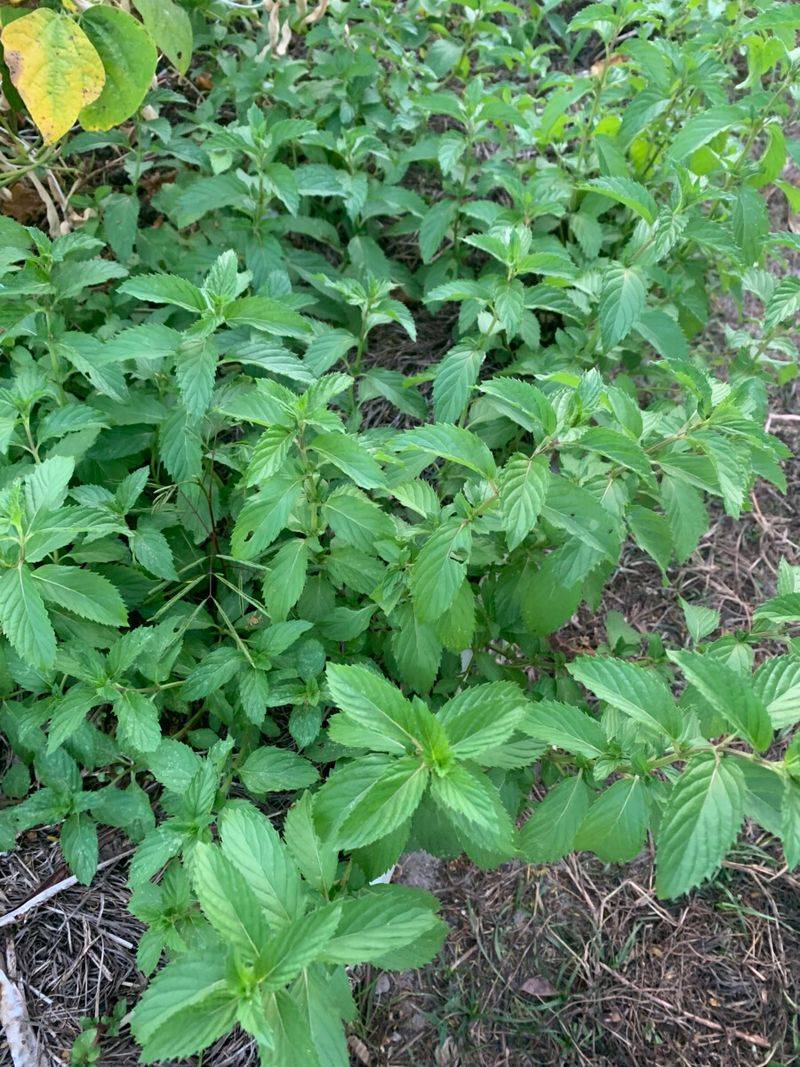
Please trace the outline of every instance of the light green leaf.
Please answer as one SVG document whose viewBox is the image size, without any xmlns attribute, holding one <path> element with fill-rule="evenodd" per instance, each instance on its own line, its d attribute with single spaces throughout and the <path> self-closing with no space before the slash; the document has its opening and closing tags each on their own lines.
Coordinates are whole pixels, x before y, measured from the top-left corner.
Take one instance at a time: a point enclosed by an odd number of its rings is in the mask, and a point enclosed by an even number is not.
<svg viewBox="0 0 800 1067">
<path fill-rule="evenodd" d="M 600 723 L 579 708 L 552 700 L 542 700 L 530 706 L 519 726 L 520 731 L 533 738 L 550 746 L 593 759 L 603 755 L 609 745 Z"/>
<path fill-rule="evenodd" d="M 552 863 L 561 859 L 572 850 L 575 836 L 589 808 L 591 794 L 581 776 L 577 775 L 559 782 L 534 809 L 533 813 L 520 830 L 518 839 L 519 851 L 528 862 L 536 864 Z"/>
<path fill-rule="evenodd" d="M 339 846 L 345 849 L 357 848 L 371 843 L 391 832 L 411 817 L 418 806 L 429 780 L 429 771 L 416 757 L 408 756 L 396 759 L 380 778 L 362 793 L 343 821 L 336 835 Z"/>
<path fill-rule="evenodd" d="M 607 176 L 593 179 L 579 187 L 583 190 L 602 195 L 628 207 L 642 217 L 647 223 L 652 223 L 658 211 L 658 207 L 654 198 L 648 189 L 635 180 L 620 176 Z"/>
<path fill-rule="evenodd" d="M 204 915 L 227 943 L 233 945 L 248 961 L 254 961 L 269 938 L 269 927 L 250 886 L 218 846 L 199 841 L 194 848 L 191 867 L 192 883 Z"/>
<path fill-rule="evenodd" d="M 766 750 L 772 739 L 773 728 L 766 708 L 747 678 L 731 668 L 708 655 L 687 651 L 669 651 L 668 656 L 680 669 L 689 683 L 695 687 L 712 708 L 758 751 Z"/>
<path fill-rule="evenodd" d="M 535 527 L 547 494 L 550 475 L 549 464 L 546 458 L 527 456 L 518 453 L 511 456 L 501 471 L 499 487 L 500 493 L 500 505 L 503 516 L 507 542 L 510 550 L 516 548 Z"/>
<path fill-rule="evenodd" d="M 328 462 L 332 464 L 354 481 L 359 486 L 366 489 L 380 488 L 385 485 L 385 477 L 377 462 L 356 437 L 344 433 L 326 432 L 317 435 L 310 443 L 310 448 Z"/>
<path fill-rule="evenodd" d="M 469 528 L 459 518 L 445 523 L 426 540 L 412 566 L 409 579 L 415 614 L 422 622 L 433 622 L 449 610 L 465 578 L 472 540 Z"/>
<path fill-rule="evenodd" d="M 741 773 L 735 760 L 702 754 L 690 760 L 671 792 L 657 834 L 657 866 L 656 891 L 660 897 L 670 899 L 679 896 L 708 878 L 717 870 L 736 837 L 743 818 L 745 788 Z"/>
<path fill-rule="evenodd" d="M 569 673 L 599 698 L 616 707 L 636 721 L 667 736 L 675 738 L 679 736 L 682 728 L 680 715 L 668 687 L 655 671 L 627 661 L 599 656 L 580 656 L 568 666 Z"/>
<path fill-rule="evenodd" d="M 442 706 L 436 717 L 445 730 L 454 756 L 463 760 L 473 760 L 480 764 L 483 753 L 507 740 L 518 726 L 526 712 L 528 704 L 519 687 L 510 682 L 497 681 L 482 684 L 465 689 Z"/>
<path fill-rule="evenodd" d="M 55 636 L 43 601 L 28 567 L 21 564 L 0 573 L 0 621 L 5 635 L 25 662 L 38 670 L 49 670 L 55 662 L 56 650 Z"/>
<path fill-rule="evenodd" d="M 332 738 L 346 744 L 354 741 L 343 741 L 343 733 L 351 736 L 352 728 L 356 728 L 360 736 L 360 745 L 376 750 L 399 754 L 418 749 L 416 715 L 412 705 L 395 686 L 373 671 L 363 667 L 329 663 L 326 672 L 331 697 L 343 714 L 332 721 L 330 733 Z"/>
<path fill-rule="evenodd" d="M 645 307 L 646 289 L 640 272 L 634 267 L 611 266 L 605 272 L 598 311 L 601 337 L 605 351 L 613 348 L 623 340 L 638 321 Z"/>
<path fill-rule="evenodd" d="M 642 850 L 648 825 L 649 809 L 645 786 L 641 778 L 634 778 L 617 780 L 593 801 L 576 834 L 573 845 L 576 850 L 590 850 L 606 862 L 624 862 L 632 859 Z"/>
<path fill-rule="evenodd" d="M 303 914 L 304 896 L 298 873 L 276 831 L 266 816 L 248 803 L 226 804 L 220 818 L 220 834 L 223 853 L 240 873 L 270 923 L 277 927 L 286 925 Z"/>
</svg>

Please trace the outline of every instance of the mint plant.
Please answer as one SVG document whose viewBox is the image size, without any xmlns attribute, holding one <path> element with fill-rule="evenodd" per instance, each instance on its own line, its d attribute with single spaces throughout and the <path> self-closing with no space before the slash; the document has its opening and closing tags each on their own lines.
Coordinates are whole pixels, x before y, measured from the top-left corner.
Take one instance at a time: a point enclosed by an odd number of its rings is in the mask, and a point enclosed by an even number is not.
<svg viewBox="0 0 800 1067">
<path fill-rule="evenodd" d="M 264 1063 L 346 1065 L 345 1023 L 354 1016 L 346 968 L 362 962 L 404 970 L 432 959 L 446 934 L 430 895 L 376 882 L 412 847 L 490 867 L 513 858 L 544 865 L 578 849 L 621 864 L 655 841 L 657 893 L 672 900 L 715 876 L 747 816 L 781 839 L 788 866 L 800 863 L 796 723 L 800 721 L 799 572 L 787 564 L 748 632 L 716 636 L 720 617 L 706 605 L 682 602 L 689 642 L 674 649 L 617 621 L 610 647 L 568 659 L 555 636 L 582 604 L 598 611 L 625 544 L 653 559 L 668 587 L 676 564 L 690 561 L 718 509 L 738 520 L 759 478 L 783 490 L 787 447 L 766 430 L 769 389 L 796 374 L 796 279 L 771 275 L 797 235 L 770 232 L 766 192 L 798 202 L 782 168 L 798 151 L 782 122 L 798 95 L 797 14 L 792 5 L 671 5 L 623 0 L 586 6 L 568 19 L 555 2 L 529 9 L 489 0 L 401 5 L 337 3 L 298 14 L 306 51 L 286 57 L 252 11 L 234 8 L 198 36 L 203 99 L 161 84 L 135 122 L 135 147 L 84 130 L 64 145 L 65 166 L 119 151 L 118 182 L 74 194 L 85 224 L 57 239 L 3 217 L 0 265 L 0 628 L 0 723 L 10 752 L 3 768 L 0 848 L 35 826 L 57 827 L 65 861 L 89 885 L 98 865 L 98 825 L 118 828 L 137 846 L 130 865 L 131 911 L 146 925 L 136 960 L 151 982 L 129 1021 L 146 1063 L 193 1056 L 238 1025 L 254 1038 Z M 704 333 L 714 289 L 742 305 L 720 352 Z M 413 345 L 413 366 L 393 359 Z"/>
</svg>

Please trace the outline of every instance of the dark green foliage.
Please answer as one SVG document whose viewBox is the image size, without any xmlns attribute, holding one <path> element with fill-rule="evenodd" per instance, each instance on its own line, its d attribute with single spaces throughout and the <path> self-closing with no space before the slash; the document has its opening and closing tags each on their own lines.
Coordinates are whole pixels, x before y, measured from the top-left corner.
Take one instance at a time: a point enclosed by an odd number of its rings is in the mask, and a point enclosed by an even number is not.
<svg viewBox="0 0 800 1067">
<path fill-rule="evenodd" d="M 747 814 L 782 837 L 788 864 L 800 862 L 800 765 L 794 740 L 780 760 L 764 753 L 800 720 L 800 662 L 792 632 L 800 618 L 800 571 L 784 566 L 777 596 L 758 609 L 752 632 L 715 638 L 719 616 L 701 605 L 683 604 L 692 647 L 669 651 L 617 620 L 613 648 L 568 662 L 551 638 L 583 602 L 595 608 L 628 540 L 668 573 L 691 556 L 707 529 L 710 501 L 738 518 L 758 477 L 783 488 L 784 446 L 765 430 L 768 380 L 788 381 L 797 366 L 789 331 L 800 303 L 796 279 L 776 282 L 764 265 L 798 238 L 770 232 L 763 194 L 778 180 L 789 152 L 781 123 L 797 90 L 797 5 L 627 2 L 586 5 L 568 22 L 559 3 L 337 3 L 307 33 L 302 59 L 272 54 L 245 15 L 208 35 L 213 88 L 199 104 L 159 88 L 125 163 L 128 186 L 85 194 L 97 217 L 57 240 L 3 219 L 0 519 L 0 724 L 14 751 L 0 819 L 1 848 L 30 826 L 60 824 L 64 858 L 85 883 L 97 866 L 97 823 L 121 828 L 138 846 L 131 866 L 132 910 L 149 926 L 138 949 L 141 969 L 157 973 L 131 1019 L 147 1063 L 194 1054 L 238 1023 L 257 1039 L 264 1064 L 346 1065 L 342 1021 L 353 1017 L 345 965 L 411 968 L 433 957 L 445 933 L 432 897 L 403 887 L 370 885 L 412 846 L 493 865 L 517 856 L 541 864 L 585 848 L 611 863 L 631 859 L 655 834 L 659 893 L 677 897 L 714 874 Z M 758 299 L 763 308 L 713 352 L 704 335 L 711 288 Z M 767 640 L 787 646 L 754 670 L 754 650 Z M 535 780 L 551 788 L 520 828 Z M 80 133 L 70 151 L 92 154 L 101 142 Z M 149 203 L 141 196 L 147 175 L 166 178 Z M 450 344 L 432 351 L 431 331 L 444 325 Z"/>
</svg>

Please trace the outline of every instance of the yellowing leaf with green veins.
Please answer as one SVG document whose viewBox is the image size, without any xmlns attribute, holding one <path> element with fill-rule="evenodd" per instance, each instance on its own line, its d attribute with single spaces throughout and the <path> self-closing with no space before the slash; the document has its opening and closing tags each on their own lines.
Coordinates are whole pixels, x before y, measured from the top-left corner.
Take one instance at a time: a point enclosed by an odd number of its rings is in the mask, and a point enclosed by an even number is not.
<svg viewBox="0 0 800 1067">
<path fill-rule="evenodd" d="M 12 81 L 47 143 L 54 143 L 71 128 L 82 109 L 98 98 L 105 84 L 105 73 L 101 59 L 88 37 L 73 19 L 45 8 L 41 8 L 12 22 L 2 30 L 4 57 Z"/>
</svg>

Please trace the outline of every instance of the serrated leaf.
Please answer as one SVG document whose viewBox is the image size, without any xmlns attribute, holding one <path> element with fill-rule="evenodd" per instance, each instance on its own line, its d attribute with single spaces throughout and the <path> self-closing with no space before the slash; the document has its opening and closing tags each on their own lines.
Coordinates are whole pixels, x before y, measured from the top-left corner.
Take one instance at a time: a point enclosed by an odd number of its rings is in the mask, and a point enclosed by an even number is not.
<svg viewBox="0 0 800 1067">
<path fill-rule="evenodd" d="M 514 454 L 506 463 L 501 472 L 499 483 L 500 505 L 503 516 L 507 542 L 510 550 L 516 548 L 535 527 L 547 494 L 550 475 L 549 464 L 546 458 Z"/>
<path fill-rule="evenodd" d="M 559 782 L 534 809 L 530 817 L 519 831 L 518 842 L 519 851 L 528 862 L 536 864 L 551 863 L 560 860 L 572 850 L 575 836 L 589 808 L 591 794 L 580 774 Z"/>
<path fill-rule="evenodd" d="M 500 745 L 509 738 L 526 714 L 527 701 L 517 686 L 509 682 L 489 682 L 466 689 L 445 703 L 437 714 L 437 720 L 445 729 L 453 755 L 462 760 L 473 760 L 480 764 L 482 755 L 488 749 Z"/>
<path fill-rule="evenodd" d="M 0 573 L 0 621 L 5 635 L 25 663 L 39 670 L 49 670 L 55 662 L 56 650 L 55 635 L 41 596 L 28 567 L 21 564 Z"/>
<path fill-rule="evenodd" d="M 434 410 L 436 421 L 443 423 L 455 423 L 463 413 L 477 379 L 485 357 L 485 351 L 476 343 L 466 340 L 456 345 L 448 351 L 438 368 L 433 387 Z"/>
<path fill-rule="evenodd" d="M 593 759 L 603 755 L 607 748 L 607 740 L 601 725 L 587 713 L 576 707 L 552 700 L 538 701 L 529 707 L 519 726 L 520 731 L 539 741 L 556 748 Z"/>
<path fill-rule="evenodd" d="M 624 862 L 633 859 L 643 848 L 648 825 L 649 811 L 646 790 L 642 779 L 635 777 L 616 781 L 593 801 L 578 830 L 573 843 L 575 850 L 590 850 L 606 862 Z"/>
<path fill-rule="evenodd" d="M 42 565 L 33 572 L 33 577 L 44 600 L 52 602 L 84 618 L 103 624 L 118 627 L 127 625 L 127 610 L 118 591 L 107 578 L 82 568 L 57 565 Z"/>
<path fill-rule="evenodd" d="M 186 74 L 193 50 L 193 34 L 188 14 L 173 0 L 134 0 L 134 4 L 142 17 L 144 23 L 157 46 L 170 60 L 180 74 Z"/>
<path fill-rule="evenodd" d="M 667 736 L 675 738 L 680 735 L 682 725 L 679 713 L 669 689 L 655 671 L 627 661 L 599 656 L 582 656 L 573 661 L 568 667 L 570 674 L 599 698 L 618 708 L 636 721 Z"/>
<path fill-rule="evenodd" d="M 472 540 L 470 530 L 459 519 L 444 524 L 429 537 L 422 547 L 411 569 L 409 581 L 416 615 L 421 622 L 433 622 L 449 610 L 465 578 Z"/>
<path fill-rule="evenodd" d="M 647 222 L 653 222 L 658 210 L 655 200 L 649 190 L 635 180 L 626 177 L 616 176 L 607 176 L 593 179 L 581 186 L 583 190 L 600 194 L 628 207 L 642 217 Z"/>
<path fill-rule="evenodd" d="M 749 741 L 757 751 L 764 751 L 772 741 L 773 728 L 766 708 L 747 678 L 711 656 L 689 651 L 669 651 L 668 656 L 680 669 L 686 678 L 712 707 L 738 733 Z"/>
<path fill-rule="evenodd" d="M 660 897 L 670 899 L 681 895 L 711 876 L 720 866 L 724 857 L 736 838 L 744 814 L 744 782 L 735 760 L 704 754 L 692 758 L 672 789 L 658 829 L 656 858 L 657 866 L 656 891 Z"/>
<path fill-rule="evenodd" d="M 608 351 L 625 339 L 640 318 L 645 306 L 646 290 L 641 274 L 635 267 L 611 266 L 605 273 L 598 311 L 601 337 L 605 350 Z"/>
</svg>

